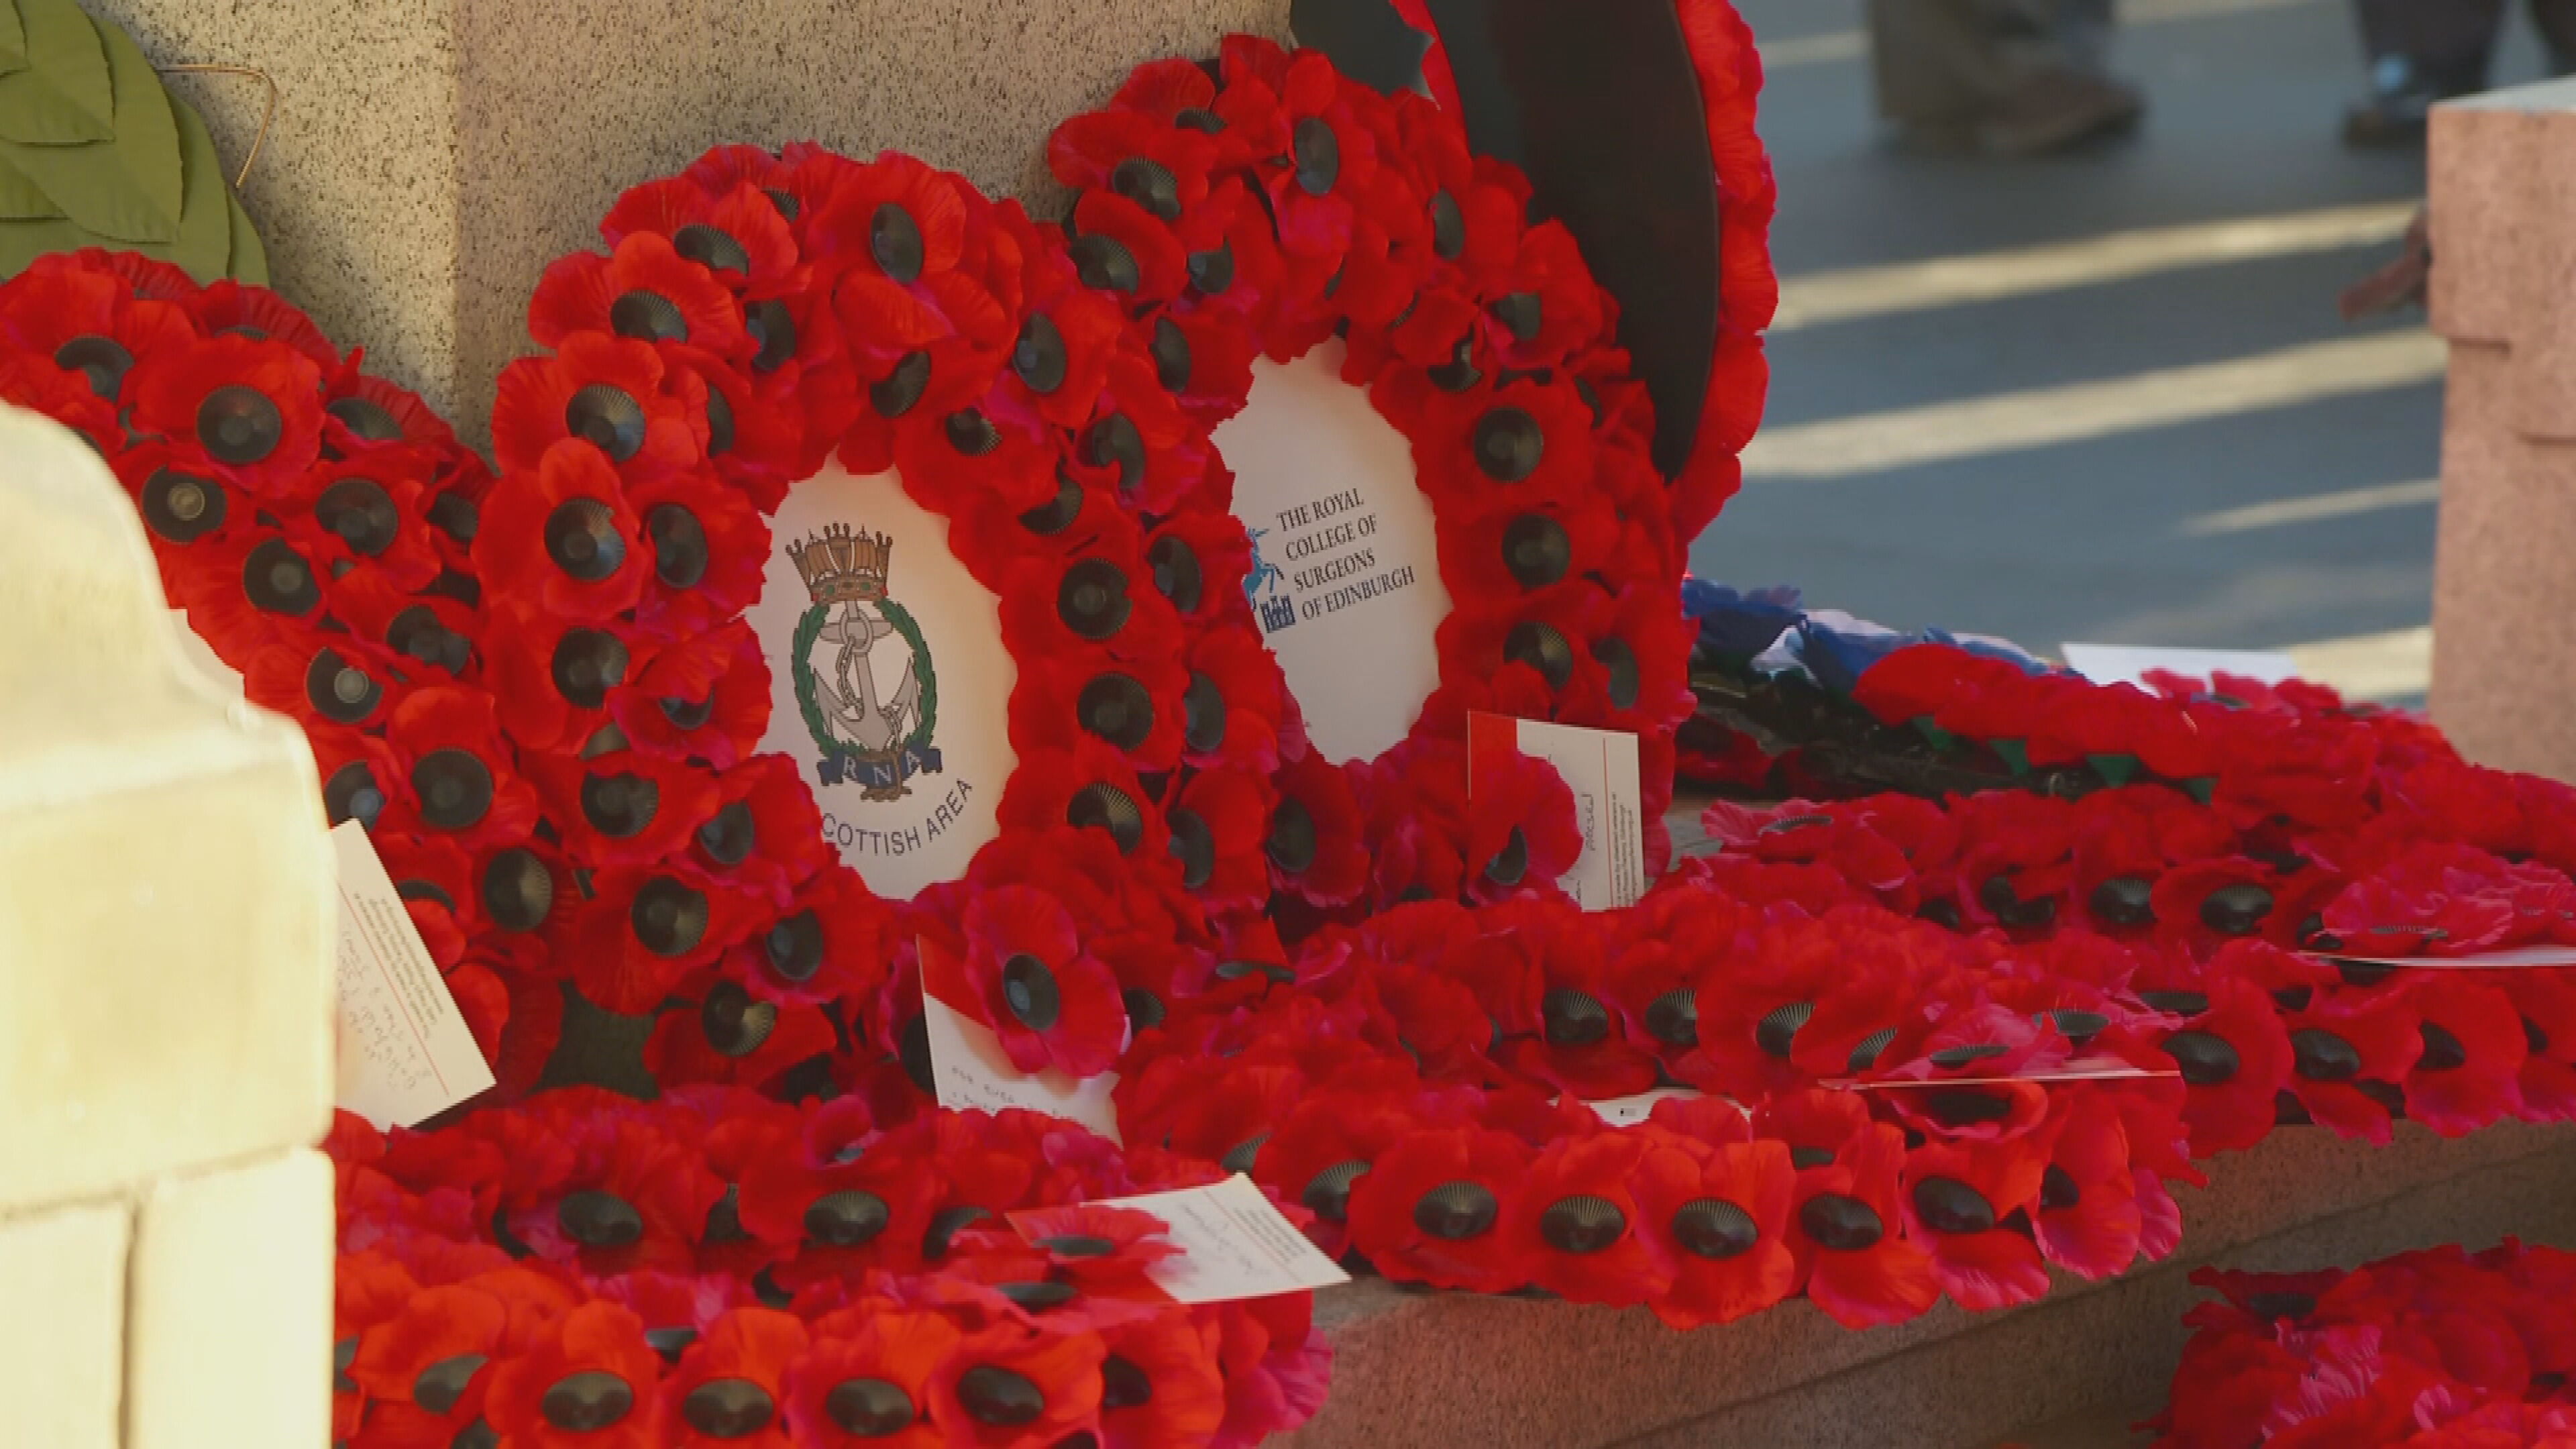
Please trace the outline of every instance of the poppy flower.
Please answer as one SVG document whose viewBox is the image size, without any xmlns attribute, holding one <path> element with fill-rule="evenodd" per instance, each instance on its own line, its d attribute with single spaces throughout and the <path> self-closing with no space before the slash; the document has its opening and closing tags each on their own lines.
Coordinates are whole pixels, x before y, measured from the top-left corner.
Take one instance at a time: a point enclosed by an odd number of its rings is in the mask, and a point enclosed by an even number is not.
<svg viewBox="0 0 2576 1449">
<path fill-rule="evenodd" d="M 116 459 L 125 446 L 126 436 L 116 403 L 97 394 L 84 374 L 68 371 L 29 353 L 9 352 L 0 356 L 0 400 L 44 416 L 82 436 L 101 457 Z M 155 529 L 156 548 L 178 543 Z"/>
<path fill-rule="evenodd" d="M 186 448 L 192 471 L 205 472 L 260 498 L 288 497 L 319 457 L 322 418 L 320 370 L 311 359 L 283 344 L 226 334 L 183 345 L 160 346 L 137 358 L 129 382 L 136 429 Z"/>
<path fill-rule="evenodd" d="M 643 230 L 619 239 L 612 254 L 570 253 L 549 265 L 538 282 L 529 312 L 529 334 L 539 345 L 555 349 L 577 333 L 606 333 L 646 342 L 686 344 L 746 364 L 753 351 L 736 297 L 704 263 L 681 256 L 668 236 Z"/>
<path fill-rule="evenodd" d="M 2502 972 L 2497 985 L 2512 999 L 2522 1023 L 2527 1049 L 2518 1085 L 2524 1117 L 2536 1121 L 2564 1121 L 2576 1117 L 2576 1027 L 2576 984 L 2553 972 Z"/>
<path fill-rule="evenodd" d="M 1573 509 L 1592 475 L 1594 442 L 1589 408 L 1569 383 L 1517 379 L 1497 386 L 1481 386 L 1453 394 L 1434 386 L 1415 393 L 1381 383 L 1372 398 L 1412 441 L 1417 478 L 1443 517 L 1469 520 L 1495 513 L 1519 513 L 1541 505 Z"/>
<path fill-rule="evenodd" d="M 780 1005 L 819 1004 L 838 999 L 863 1000 L 874 994 L 887 976 L 889 911 L 853 870 L 818 871 L 799 888 L 780 915 L 728 956 L 727 965 L 754 997 Z"/>
<path fill-rule="evenodd" d="M 1657 1146 L 1642 1160 L 1635 1178 L 1635 1196 L 1646 1231 L 1658 1235 L 1673 1266 L 1672 1286 L 1649 1305 L 1666 1324 L 1681 1329 L 1733 1321 L 1784 1300 L 1795 1289 L 1797 1269 L 1787 1238 L 1795 1175 L 1788 1145 L 1769 1139 L 1726 1143 L 1692 1151 L 1678 1145 Z"/>
<path fill-rule="evenodd" d="M 522 1159 L 514 1169 L 531 1180 L 504 1185 L 504 1206 L 513 1235 L 539 1255 L 556 1262 L 577 1263 L 594 1276 L 650 1268 L 677 1270 L 689 1267 L 691 1247 L 722 1189 L 690 1146 L 639 1121 L 593 1119 L 580 1123 L 568 1136 L 567 1145 L 579 1156 L 559 1175 L 548 1161 Z"/>
<path fill-rule="evenodd" d="M 1184 784 L 1170 812 L 1173 857 L 1180 866 L 1183 886 L 1215 908 L 1255 908 L 1267 902 L 1270 892 L 1270 862 L 1264 850 L 1277 801 L 1265 778 L 1253 770 L 1225 768 L 1199 771 Z"/>
<path fill-rule="evenodd" d="M 2048 1277 L 2033 1237 L 2006 1222 L 2016 1213 L 2026 1214 L 2040 1203 L 2047 1159 L 2036 1143 L 2020 1140 L 1992 1143 L 1934 1142 L 1907 1153 L 1900 1183 L 1907 1240 L 1930 1253 L 1932 1277 L 1953 1300 L 1972 1310 L 1986 1310 L 2034 1301 L 2047 1291 Z"/>
<path fill-rule="evenodd" d="M 499 489 L 481 522 L 473 554 L 488 593 L 531 604 L 541 612 L 570 621 L 596 623 L 613 619 L 633 607 L 641 596 L 652 564 L 643 544 L 643 525 L 613 467 L 599 450 L 580 440 L 565 440 L 551 446 L 533 471 L 535 484 Z"/>
<path fill-rule="evenodd" d="M 942 1425 L 928 1418 L 931 1382 L 964 1336 L 944 1313 L 905 1310 L 881 1302 L 848 1307 L 813 1321 L 810 1349 L 790 1366 L 786 1377 L 785 1414 L 796 1442 L 832 1449 L 943 1449 L 949 1441 Z"/>
<path fill-rule="evenodd" d="M 2576 909 L 2576 884 L 2560 873 L 2534 865 L 2514 865 L 2470 846 L 2418 843 L 2356 881 L 2326 905 L 2321 917 L 2325 930 L 2351 950 L 2376 955 L 2460 956 L 2545 938 Z"/>
<path fill-rule="evenodd" d="M 1306 1231 L 1326 1252 L 1336 1255 L 1349 1244 L 1350 1193 L 1374 1160 L 1422 1123 L 1412 1104 L 1329 1088 L 1294 1104 L 1256 1156 L 1256 1171 L 1260 1182 L 1316 1215 Z"/>
<path fill-rule="evenodd" d="M 1259 1174 L 1269 1133 L 1313 1084 L 1301 1069 L 1274 1061 L 1240 1062 L 1212 1081 L 1197 1081 L 1193 1090 L 1174 1091 L 1158 1102 L 1145 1090 L 1123 1093 L 1119 1100 L 1121 1120 L 1141 1139 L 1168 1143 L 1173 1150 L 1216 1162 L 1228 1170 Z"/>
<path fill-rule="evenodd" d="M 2126 1270 L 2138 1256 L 2145 1220 L 2129 1155 L 2127 1136 L 2116 1112 L 2107 1111 L 2092 1093 L 2067 1094 L 2055 1108 L 2048 1158 L 2031 1216 L 2041 1254 L 2053 1264 L 2098 1282 Z"/>
<path fill-rule="evenodd" d="M 1266 845 L 1274 888 L 1320 906 L 1338 906 L 1354 900 L 1366 886 L 1370 864 L 1361 835 L 1359 805 L 1347 774 L 1310 753 L 1284 767 L 1275 781 L 1281 795 L 1271 822 Z"/>
<path fill-rule="evenodd" d="M 765 514 L 775 512 L 792 483 L 817 473 L 831 450 L 834 436 L 811 423 L 806 412 L 808 379 L 795 367 L 760 375 L 735 366 L 710 351 L 676 344 L 663 344 L 667 389 L 704 414 L 707 426 L 706 465 Z"/>
<path fill-rule="evenodd" d="M 1358 122 L 1344 89 L 1351 86 L 1319 52 L 1301 52 L 1290 58 L 1274 83 L 1278 108 L 1274 124 L 1287 131 L 1285 162 L 1261 167 L 1283 249 L 1329 273 L 1348 248 L 1357 210 L 1353 198 L 1370 187 L 1379 166 L 1376 139 Z M 1250 90 L 1234 77 L 1255 74 L 1270 59 L 1249 60 L 1255 45 L 1246 37 L 1231 37 L 1227 54 L 1230 96 Z"/>
<path fill-rule="evenodd" d="M 1164 1301 L 1161 1293 L 1145 1281 L 1148 1268 L 1182 1251 L 1167 1239 L 1168 1225 L 1148 1212 L 1096 1204 L 1083 1204 L 1030 1210 L 1013 1216 L 1012 1225 L 1027 1243 L 1045 1255 L 1051 1275 L 1102 1296 L 1139 1297 L 1147 1301 Z"/>
<path fill-rule="evenodd" d="M 370 1433 L 413 1433 L 423 1442 L 435 1442 L 439 1433 L 452 1438 L 482 1417 L 483 1400 L 495 1375 L 488 1366 L 508 1351 L 509 1306 L 473 1282 L 422 1288 L 401 1304 L 400 1310 L 357 1336 L 356 1352 L 344 1373 L 372 1400 L 367 1416 Z"/>
<path fill-rule="evenodd" d="M 1044 892 L 1029 887 L 1001 886 L 982 892 L 968 903 L 963 925 L 966 947 L 961 967 L 974 1007 L 995 1032 L 1006 1055 L 1023 1073 L 1058 1068 L 1077 1078 L 1095 1076 L 1111 1067 L 1124 1043 L 1127 1020 L 1115 978 L 1104 964 L 1082 947 L 1073 916 Z"/>
<path fill-rule="evenodd" d="M 756 1089 L 771 1087 L 782 1073 L 835 1051 L 841 1040 L 830 1019 L 817 1006 L 759 1001 L 731 979 L 711 974 L 693 989 L 683 984 L 681 1009 L 658 1013 L 644 1051 L 645 1065 L 657 1081 L 733 1083 Z"/>
<path fill-rule="evenodd" d="M 698 174 L 660 179 L 624 191 L 602 221 L 601 234 L 611 247 L 621 247 L 635 232 L 653 232 L 669 239 L 680 256 L 700 264 L 729 288 L 769 295 L 792 285 L 800 258 L 796 238 L 775 202 L 757 186 Z"/>
<path fill-rule="evenodd" d="M 409 667 L 391 652 L 346 633 L 281 629 L 240 642 L 252 643 L 240 672 L 243 692 L 252 703 L 296 717 L 312 729 L 384 727 L 391 715 L 420 691 L 405 688 Z"/>
<path fill-rule="evenodd" d="M 808 1150 L 769 1150 L 745 1162 L 738 1185 L 738 1221 L 742 1230 L 766 1245 L 792 1253 L 792 1260 L 772 1270 L 776 1281 L 792 1290 L 850 1278 L 867 1269 L 917 1271 L 923 1261 L 926 1237 L 938 1229 L 942 1181 L 924 1155 L 897 1142 L 854 1142 L 823 1156 Z"/>
<path fill-rule="evenodd" d="M 641 753 L 700 760 L 716 770 L 729 772 L 746 763 L 767 730 L 771 705 L 769 670 L 755 634 L 744 622 L 736 620 L 651 651 L 627 687 L 610 694 L 607 709 L 633 747 Z"/>
<path fill-rule="evenodd" d="M 1228 1385 L 1216 1352 L 1221 1331 L 1211 1317 L 1166 1312 L 1103 1330 L 1102 1391 L 1098 1435 L 1104 1449 L 1151 1449 L 1212 1443 L 1227 1417 Z"/>
<path fill-rule="evenodd" d="M 761 1308 L 738 1308 L 717 1319 L 711 1328 L 680 1356 L 679 1362 L 661 1384 L 658 1395 L 659 1442 L 681 1449 L 721 1444 L 757 1449 L 789 1449 L 791 1431 L 781 1410 L 788 1370 L 805 1354 L 810 1337 L 805 1323 L 790 1314 Z"/>
<path fill-rule="evenodd" d="M 1079 732 L 1119 750 L 1134 768 L 1146 772 L 1168 771 L 1178 765 L 1188 722 L 1184 694 L 1190 679 L 1175 659 L 1143 660 L 1118 658 L 1095 646 L 1076 646 L 1022 663 L 1009 704 L 1013 747 L 1024 755 Z"/>
<path fill-rule="evenodd" d="M 919 355 L 928 371 L 928 392 L 920 398 L 940 415 L 986 390 L 1015 341 L 1021 304 L 1019 275 L 1035 238 L 1024 221 L 970 205 L 962 180 L 891 153 L 848 174 L 808 228 L 809 245 L 846 262 L 835 285 L 833 298 L 842 330 L 859 359 L 860 375 L 871 385 L 892 375 L 896 363 Z"/>
<path fill-rule="evenodd" d="M 1520 290 L 1492 302 L 1485 311 L 1486 337 L 1505 367 L 1525 371 L 1561 365 L 1573 351 L 1605 331 L 1607 297 L 1595 281 L 1570 230 L 1552 219 L 1523 231 L 1512 275 Z"/>
<path fill-rule="evenodd" d="M 2201 1156 L 2250 1147 L 2267 1136 L 2273 1123 L 2275 1097 L 2288 1086 L 2294 1057 L 2288 1033 L 2270 999 L 2248 981 L 2220 981 L 2183 1004 L 2197 1007 L 2179 1029 L 2165 1036 L 2161 1048 L 2174 1062 L 2188 1088 L 2184 1112 L 2194 1153 Z"/>
<path fill-rule="evenodd" d="M 2460 1136 L 2508 1116 L 2524 1116 L 2519 1083 L 2529 1051 L 2522 1020 L 2512 1000 L 2494 986 L 2466 982 L 2419 988 L 2411 995 L 2423 1048 L 2404 1080 L 2407 1115 L 2443 1136 Z"/>
<path fill-rule="evenodd" d="M 1058 1333 L 1005 1322 L 962 1337 L 926 1386 L 930 1418 L 946 1428 L 952 1449 L 998 1449 L 1027 1442 L 1054 1443 L 1069 1435 L 1095 1430 L 1099 1421 L 1104 1391 L 1102 1368 L 1106 1350 L 1099 1335 L 1086 1332 Z"/>
<path fill-rule="evenodd" d="M 2401 997 L 2361 998 L 2320 997 L 2306 1010 L 2283 1013 L 2282 1024 L 2288 1031 L 2293 1066 L 2284 1090 L 2313 1120 L 2342 1136 L 2360 1138 L 2385 1146 L 2392 1138 L 2391 1103 L 2427 1049 L 2418 1011 Z"/>
<path fill-rule="evenodd" d="M 608 702 L 655 658 L 660 644 L 621 620 L 575 621 L 509 600 L 496 600 L 483 619 L 491 663 L 490 684 L 504 727 L 521 747 L 532 751 L 577 752 L 609 722 Z"/>
<path fill-rule="evenodd" d="M 706 418 L 692 415 L 664 388 L 666 365 L 651 343 L 585 331 L 567 336 L 557 353 L 515 360 L 502 372 L 492 417 L 495 457 L 505 474 L 531 474 L 559 445 L 578 444 L 627 484 L 652 483 L 701 461 L 708 441 Z"/>
<path fill-rule="evenodd" d="M 638 1014 L 657 1008 L 682 979 L 716 959 L 750 927 L 744 901 L 685 871 L 626 866 L 601 869 L 591 879 L 588 898 L 572 914 L 567 927 L 567 946 L 575 963 L 575 980 L 586 999 L 613 1013 Z"/>
<path fill-rule="evenodd" d="M 717 814 L 717 777 L 707 768 L 630 748 L 592 749 L 583 754 L 527 754 L 525 766 L 568 855 L 584 865 L 640 865 L 687 855 L 695 833 Z"/>
<path fill-rule="evenodd" d="M 1207 276 L 1205 261 L 1193 268 L 1192 255 L 1182 235 L 1159 214 L 1116 190 L 1090 189 L 1080 194 L 1069 229 L 1074 256 L 1088 283 L 1125 300 L 1127 306 L 1176 300 L 1196 278 Z"/>
<path fill-rule="evenodd" d="M 753 756 L 716 777 L 717 798 L 709 817 L 691 836 L 688 858 L 698 869 L 748 897 L 785 905 L 798 885 L 816 872 L 837 864 L 831 847 L 822 835 L 820 814 L 796 764 L 784 756 Z"/>
<path fill-rule="evenodd" d="M 441 834 L 468 850 L 519 843 L 535 828 L 539 808 L 536 792 L 515 768 L 491 696 L 463 686 L 443 685 L 412 690 L 384 718 L 384 736 L 405 774 L 397 781 L 381 781 L 389 799 L 378 825 L 391 830 L 417 829 Z"/>
<path fill-rule="evenodd" d="M 194 343 L 201 336 L 188 308 L 170 301 L 138 298 L 114 276 L 82 268 L 62 267 L 22 273 L 0 289 L 0 324 L 10 341 L 28 353 L 40 355 L 68 378 L 79 382 L 113 414 L 137 358 Z"/>
<path fill-rule="evenodd" d="M 1496 899 L 1525 890 L 1552 892 L 1561 878 L 1572 870 L 1585 844 L 1572 793 L 1551 763 L 1505 748 L 1477 756 L 1471 763 L 1464 850 L 1469 866 L 1468 894 L 1474 899 Z"/>
<path fill-rule="evenodd" d="M 1810 1299 L 1838 1322 L 1852 1329 L 1906 1321 L 1929 1308 L 1942 1292 L 1929 1255 L 1902 1234 L 1899 1173 L 1905 1156 L 1902 1136 L 1894 1127 L 1872 1123 L 1841 1148 L 1832 1163 L 1797 1174 L 1788 1239 Z"/>
<path fill-rule="evenodd" d="M 538 1330 L 522 1352 L 492 1367 L 484 1420 L 508 1444 L 540 1449 L 651 1449 L 657 1441 L 651 1399 L 660 1376 L 661 1361 L 644 1339 L 643 1322 L 629 1309 L 603 1301 L 591 1301 Z"/>
<path fill-rule="evenodd" d="M 1511 1194 L 1501 1229 L 1514 1260 L 1527 1265 L 1531 1283 L 1566 1297 L 1615 1306 L 1635 1306 L 1661 1297 L 1672 1284 L 1676 1266 L 1664 1239 L 1649 1223 L 1634 1184 L 1650 1149 L 1642 1135 L 1612 1132 L 1581 1140 L 1561 1140 L 1541 1150 Z"/>
<path fill-rule="evenodd" d="M 479 934 L 483 924 L 479 882 L 471 855 L 447 838 L 390 832 L 370 838 L 433 962 L 445 973 L 463 960 L 470 934 Z"/>
<path fill-rule="evenodd" d="M 1215 1442 L 1226 1449 L 1239 1449 L 1310 1420 L 1323 1405 L 1332 1355 L 1330 1347 L 1312 1325 L 1312 1295 L 1283 1295 L 1216 1306 L 1213 1312 L 1220 1337 L 1219 1357 L 1228 1392 L 1225 1422 Z"/>
<path fill-rule="evenodd" d="M 1517 1139 L 1504 1133 L 1478 1129 L 1447 1129 L 1414 1134 L 1380 1156 L 1350 1188 L 1349 1220 L 1355 1238 L 1366 1246 L 1373 1264 L 1391 1280 L 1486 1292 L 1506 1291 L 1528 1280 L 1529 1266 L 1499 1227 L 1507 1201 L 1519 1192 L 1534 1153 Z"/>
<path fill-rule="evenodd" d="M 680 472 L 632 487 L 627 500 L 641 521 L 651 573 L 636 608 L 638 625 L 666 638 L 687 638 L 733 620 L 760 598 L 770 542 L 769 528 L 749 498 L 725 486 L 704 469 Z"/>
</svg>

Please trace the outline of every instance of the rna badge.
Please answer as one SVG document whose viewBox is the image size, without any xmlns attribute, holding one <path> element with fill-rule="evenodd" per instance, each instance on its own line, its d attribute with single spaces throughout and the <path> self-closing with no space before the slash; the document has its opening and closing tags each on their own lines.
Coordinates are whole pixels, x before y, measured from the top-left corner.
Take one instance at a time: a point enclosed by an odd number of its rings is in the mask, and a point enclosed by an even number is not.
<svg viewBox="0 0 2576 1449">
<path fill-rule="evenodd" d="M 905 781 L 915 774 L 941 772 L 940 752 L 932 745 L 937 721 L 937 681 L 929 648 L 913 616 L 888 596 L 892 539 L 836 524 L 785 550 L 802 577 L 812 602 L 794 633 L 792 664 L 801 715 L 821 754 L 815 767 L 822 785 L 860 784 L 867 800 L 890 801 L 909 794 Z"/>
</svg>

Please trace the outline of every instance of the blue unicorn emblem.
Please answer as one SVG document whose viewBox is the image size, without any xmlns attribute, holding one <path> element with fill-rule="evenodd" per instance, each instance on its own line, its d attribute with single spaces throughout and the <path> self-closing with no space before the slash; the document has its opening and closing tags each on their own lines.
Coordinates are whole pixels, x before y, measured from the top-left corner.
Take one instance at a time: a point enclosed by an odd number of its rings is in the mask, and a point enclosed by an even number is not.
<svg viewBox="0 0 2576 1449">
<path fill-rule="evenodd" d="M 1294 600 L 1279 592 L 1286 579 L 1282 571 L 1263 557 L 1258 543 L 1270 531 L 1258 529 L 1247 529 L 1247 538 L 1251 545 L 1251 566 L 1244 585 L 1248 599 L 1253 605 L 1266 632 L 1274 632 L 1294 624 L 1297 618 Z"/>
</svg>

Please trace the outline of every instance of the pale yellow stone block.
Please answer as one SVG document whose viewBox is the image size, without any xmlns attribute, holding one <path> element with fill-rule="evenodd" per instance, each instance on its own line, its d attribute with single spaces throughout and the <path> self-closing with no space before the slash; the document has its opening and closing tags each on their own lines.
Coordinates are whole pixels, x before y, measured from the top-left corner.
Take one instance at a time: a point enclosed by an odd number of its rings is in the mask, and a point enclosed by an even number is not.
<svg viewBox="0 0 2576 1449">
<path fill-rule="evenodd" d="M 8 1404 L 5 1442 L 53 1449 L 118 1449 L 129 1211 L 120 1204 L 77 1208 L 12 1220 L 0 1218 L 0 1404 Z"/>
<path fill-rule="evenodd" d="M 136 1228 L 127 1365 L 127 1449 L 321 1449 L 329 1435 L 334 1221 L 331 1162 L 317 1151 L 300 1150 L 252 1166 L 168 1182 L 153 1189 L 141 1207 Z"/>
<path fill-rule="evenodd" d="M 314 1142 L 327 1126 L 332 1086 L 332 865 L 310 752 L 292 723 L 227 701 L 228 692 L 183 661 L 133 505 L 99 461 L 74 435 L 26 412 L 0 408 L 0 660 L 0 1103 L 0 1210 L 103 1195 L 161 1174 Z"/>
</svg>

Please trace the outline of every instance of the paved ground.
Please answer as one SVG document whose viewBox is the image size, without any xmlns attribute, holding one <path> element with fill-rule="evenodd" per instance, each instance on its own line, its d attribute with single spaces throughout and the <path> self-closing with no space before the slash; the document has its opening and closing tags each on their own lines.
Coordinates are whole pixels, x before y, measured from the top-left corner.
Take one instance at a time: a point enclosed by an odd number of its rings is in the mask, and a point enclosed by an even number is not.
<svg viewBox="0 0 2576 1449">
<path fill-rule="evenodd" d="M 1818 603 L 1897 625 L 1943 624 L 2052 648 L 2062 640 L 2262 648 L 2336 642 L 2326 655 L 2378 671 L 2380 695 L 2410 697 L 2428 623 L 2440 401 L 2440 351 L 2415 316 L 2356 330 L 2335 316 L 2335 293 L 2387 257 L 2422 184 L 2420 156 L 2352 154 L 2334 136 L 2341 106 L 2359 87 L 2357 44 L 2342 0 L 2131 0 L 2118 59 L 2154 107 L 2138 138 L 2078 157 L 2023 164 L 1905 154 L 1886 144 L 1872 116 L 1858 0 L 1739 0 L 1771 60 L 1763 117 L 1783 193 L 1774 249 L 1792 315 L 1771 342 L 1775 389 L 1746 490 L 1694 548 L 1695 572 L 1736 583 L 1796 582 Z M 2517 17 L 2498 78 L 2537 78 L 2536 49 Z"/>
</svg>

